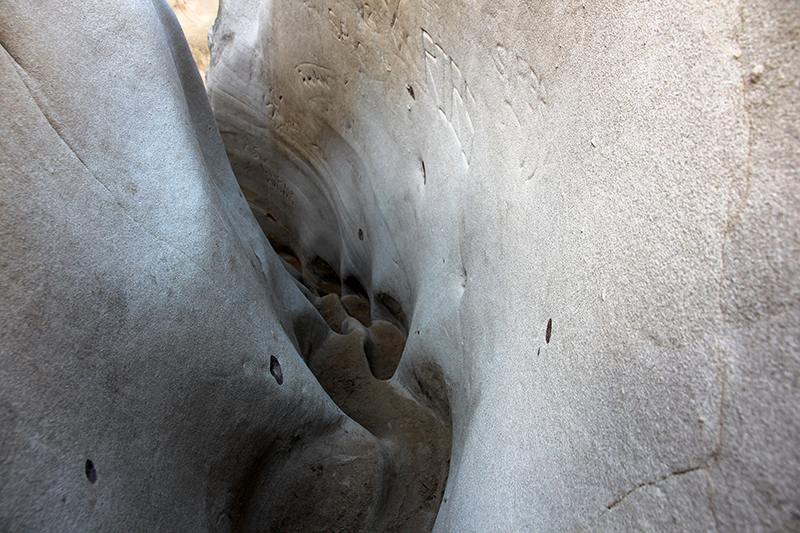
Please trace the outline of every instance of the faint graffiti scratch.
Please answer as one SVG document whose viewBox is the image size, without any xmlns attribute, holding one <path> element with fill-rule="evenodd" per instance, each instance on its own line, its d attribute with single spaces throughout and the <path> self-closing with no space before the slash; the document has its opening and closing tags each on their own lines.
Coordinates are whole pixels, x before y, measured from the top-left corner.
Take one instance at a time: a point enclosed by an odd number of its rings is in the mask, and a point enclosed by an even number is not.
<svg viewBox="0 0 800 533">
<path fill-rule="evenodd" d="M 514 115 L 522 143 L 520 147 L 518 165 L 520 175 L 525 179 L 532 179 L 545 163 L 548 155 L 549 143 L 546 135 L 545 114 L 548 99 L 542 77 L 532 65 L 519 55 L 508 51 L 504 46 L 498 43 L 492 55 L 495 68 L 504 81 L 501 85 L 505 91 L 505 101 Z"/>
<path fill-rule="evenodd" d="M 301 80 L 304 91 L 307 97 L 311 98 L 323 96 L 330 87 L 331 83 L 336 77 L 335 73 L 330 69 L 311 63 L 302 63 L 294 67 Z"/>
<path fill-rule="evenodd" d="M 429 93 L 452 127 L 461 145 L 462 150 L 467 161 L 469 163 L 475 129 L 468 109 L 474 109 L 475 101 L 471 91 L 458 66 L 431 37 L 423 28 L 422 33 L 422 40 L 425 64 L 426 78 L 429 89 Z"/>
</svg>

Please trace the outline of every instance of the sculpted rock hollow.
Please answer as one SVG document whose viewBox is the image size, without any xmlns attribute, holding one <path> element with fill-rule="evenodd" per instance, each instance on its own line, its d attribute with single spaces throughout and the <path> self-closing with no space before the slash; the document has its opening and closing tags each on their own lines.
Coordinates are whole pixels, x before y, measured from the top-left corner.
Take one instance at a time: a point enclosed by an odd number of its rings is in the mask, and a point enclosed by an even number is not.
<svg viewBox="0 0 800 533">
<path fill-rule="evenodd" d="M 388 315 L 382 297 L 398 302 L 409 334 L 394 381 L 406 385 L 436 369 L 452 414 L 453 444 L 449 476 L 435 531 L 746 530 L 797 528 L 800 509 L 798 297 L 798 144 L 794 123 L 800 109 L 797 7 L 785 2 L 703 2 L 665 7 L 649 3 L 537 2 L 387 2 L 227 0 L 213 30 L 209 94 L 235 174 L 272 246 L 306 278 L 347 298 L 369 299 L 373 319 Z"/>
<path fill-rule="evenodd" d="M 7 531 L 792 531 L 800 527 L 800 146 L 795 125 L 800 112 L 800 15 L 790 2 L 698 2 L 690 4 L 563 2 L 224 0 L 212 32 L 207 94 L 171 7 L 161 0 L 106 4 L 0 1 L 0 329 L 0 530 Z"/>
<path fill-rule="evenodd" d="M 233 177 L 199 76 L 174 15 L 165 3 L 137 2 L 98 7 L 85 3 L 3 4 L 0 62 L 3 74 L 0 171 L 2 196 L 2 342 L 0 528 L 4 531 L 224 531 L 247 529 L 252 514 L 298 497 L 319 510 L 305 525 L 317 531 L 341 521 L 339 505 L 351 506 L 368 519 L 380 503 L 382 479 L 391 473 L 381 442 L 345 416 L 323 391 L 298 353 L 316 347 L 328 326 L 295 286 L 262 235 Z M 338 483 L 337 477 L 351 480 L 351 489 Z M 311 463 L 319 473 L 298 469 Z"/>
</svg>

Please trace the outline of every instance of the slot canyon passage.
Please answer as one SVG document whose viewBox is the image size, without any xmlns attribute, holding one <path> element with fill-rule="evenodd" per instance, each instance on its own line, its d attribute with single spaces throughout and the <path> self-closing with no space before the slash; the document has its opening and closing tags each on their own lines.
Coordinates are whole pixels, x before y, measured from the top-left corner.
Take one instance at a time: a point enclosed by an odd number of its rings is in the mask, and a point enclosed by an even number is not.
<svg viewBox="0 0 800 533">
<path fill-rule="evenodd" d="M 223 0 L 209 38 L 211 53 L 205 88 L 177 19 L 164 1 L 78 2 L 0 0 L 0 465 L 0 531 L 530 532 L 534 531 L 800 531 L 800 11 L 796 2 L 773 0 L 658 2 L 422 0 Z"/>
</svg>

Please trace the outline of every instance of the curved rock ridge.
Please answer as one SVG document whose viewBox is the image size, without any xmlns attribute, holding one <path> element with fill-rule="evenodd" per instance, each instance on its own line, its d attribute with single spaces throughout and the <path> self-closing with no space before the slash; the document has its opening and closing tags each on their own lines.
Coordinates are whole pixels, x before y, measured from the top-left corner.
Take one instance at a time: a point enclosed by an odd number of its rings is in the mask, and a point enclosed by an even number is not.
<svg viewBox="0 0 800 533">
<path fill-rule="evenodd" d="M 372 432 L 365 416 L 338 395 L 368 374 L 357 344 L 364 347 L 372 375 L 389 376 L 397 356 L 370 355 L 368 326 L 384 319 L 407 336 L 398 367 L 387 385 L 430 395 L 434 413 L 446 404 L 452 420 L 451 470 L 433 531 L 779 530 L 797 528 L 800 509 L 798 297 L 799 145 L 792 119 L 800 112 L 798 38 L 800 18 L 789 2 L 712 2 L 663 6 L 650 3 L 543 2 L 264 0 L 225 0 L 210 37 L 212 56 L 207 89 L 234 172 L 264 233 L 336 334 L 357 331 L 361 340 L 325 366 L 306 356 L 313 373 L 344 410 Z"/>
</svg>

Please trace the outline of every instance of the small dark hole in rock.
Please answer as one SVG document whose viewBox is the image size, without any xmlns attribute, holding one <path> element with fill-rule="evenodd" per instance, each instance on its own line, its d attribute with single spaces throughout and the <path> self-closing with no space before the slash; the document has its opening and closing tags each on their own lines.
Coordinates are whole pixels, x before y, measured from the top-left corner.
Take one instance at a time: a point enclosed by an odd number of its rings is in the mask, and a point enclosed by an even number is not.
<svg viewBox="0 0 800 533">
<path fill-rule="evenodd" d="M 283 377 L 282 370 L 281 366 L 278 360 L 275 356 L 271 356 L 270 363 L 270 372 L 276 380 L 277 384 L 282 386 L 283 381 Z"/>
<path fill-rule="evenodd" d="M 538 348 L 537 351 L 537 356 L 541 355 L 540 354 L 540 348 Z"/>
<path fill-rule="evenodd" d="M 94 484 L 97 480 L 97 473 L 94 465 L 91 460 L 87 460 L 85 464 L 85 474 L 90 483 Z"/>
<path fill-rule="evenodd" d="M 411 85 L 407 85 L 406 88 L 411 97 L 415 100 L 415 95 L 413 87 Z"/>
<path fill-rule="evenodd" d="M 545 335 L 545 339 L 547 343 L 549 343 L 551 338 L 552 330 L 552 319 L 549 319 L 547 323 Z"/>
<path fill-rule="evenodd" d="M 358 231 L 358 235 L 359 239 L 363 241 L 364 237 L 364 235 L 362 229 L 359 229 Z"/>
</svg>

